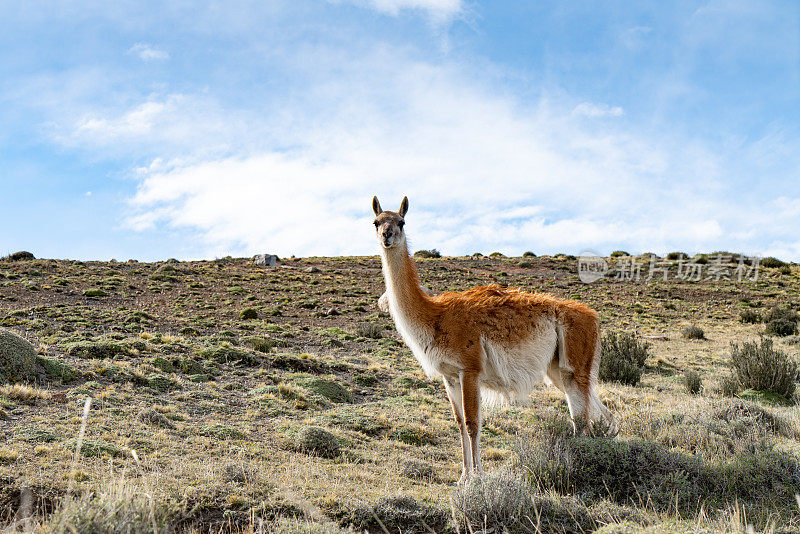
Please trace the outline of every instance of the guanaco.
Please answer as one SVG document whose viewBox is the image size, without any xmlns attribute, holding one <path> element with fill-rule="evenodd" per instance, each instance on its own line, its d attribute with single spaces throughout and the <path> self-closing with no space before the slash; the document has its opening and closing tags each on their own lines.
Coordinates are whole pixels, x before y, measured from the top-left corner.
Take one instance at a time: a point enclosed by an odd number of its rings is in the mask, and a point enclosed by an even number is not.
<svg viewBox="0 0 800 534">
<path fill-rule="evenodd" d="M 471 475 L 482 472 L 479 445 L 481 423 L 481 401 L 500 402 L 526 401 L 535 385 L 546 379 L 565 393 L 575 432 L 590 432 L 599 421 L 604 425 L 604 435 L 614 435 L 617 431 L 615 418 L 595 393 L 600 356 L 600 337 L 597 313 L 583 304 L 545 294 L 527 292 L 494 284 L 433 296 L 421 288 L 415 263 L 409 255 L 404 226 L 409 203 L 405 196 L 397 212 L 382 210 L 378 198 L 373 197 L 373 208 L 389 310 L 398 331 L 428 376 L 442 378 L 460 431 L 463 460 L 462 482 Z"/>
</svg>

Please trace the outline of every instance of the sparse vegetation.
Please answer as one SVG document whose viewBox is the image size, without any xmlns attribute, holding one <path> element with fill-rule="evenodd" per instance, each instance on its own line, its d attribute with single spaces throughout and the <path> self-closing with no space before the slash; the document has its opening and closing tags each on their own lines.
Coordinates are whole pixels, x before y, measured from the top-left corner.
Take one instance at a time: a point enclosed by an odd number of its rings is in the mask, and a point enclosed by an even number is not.
<svg viewBox="0 0 800 534">
<path fill-rule="evenodd" d="M 14 262 L 19 261 L 34 260 L 35 256 L 31 253 L 27 251 L 18 251 L 7 255 L 7 256 L 0 258 L 0 260 L 10 261 Z"/>
<path fill-rule="evenodd" d="M 745 309 L 740 314 L 740 322 L 748 324 L 755 324 L 759 323 L 763 320 L 761 315 L 758 311 L 750 309 Z"/>
<path fill-rule="evenodd" d="M 798 334 L 798 321 L 800 317 L 793 309 L 776 306 L 770 310 L 765 319 L 766 325 L 765 333 L 769 335 L 780 336 L 788 336 Z"/>
<path fill-rule="evenodd" d="M 383 335 L 383 329 L 382 325 L 374 323 L 362 323 L 357 326 L 356 334 L 359 336 L 372 339 L 380 339 Z"/>
<path fill-rule="evenodd" d="M 773 347 L 773 341 L 768 338 L 761 338 L 759 342 L 745 342 L 741 344 L 731 344 L 731 363 L 738 384 L 741 388 L 770 392 L 781 396 L 790 399 L 794 393 L 797 381 L 800 377 L 798 373 L 798 364 L 785 353 Z"/>
<path fill-rule="evenodd" d="M 439 251 L 435 249 L 431 249 L 429 250 L 419 250 L 414 253 L 414 257 L 425 258 L 440 258 L 441 256 Z"/>
<path fill-rule="evenodd" d="M 243 310 L 239 313 L 240 319 L 245 320 L 258 319 L 258 313 L 256 309 L 251 308 L 247 308 Z"/>
<path fill-rule="evenodd" d="M 675 261 L 684 259 L 688 259 L 689 257 L 686 253 L 682 252 L 671 252 L 666 255 L 666 259 L 671 261 Z"/>
<path fill-rule="evenodd" d="M 771 256 L 761 259 L 760 265 L 769 268 L 781 268 L 787 266 L 786 262 Z"/>
<path fill-rule="evenodd" d="M 684 378 L 684 383 L 686 387 L 687 392 L 691 394 L 697 394 L 701 391 L 702 387 L 702 379 L 700 375 L 696 370 L 690 370 L 685 373 Z"/>
<path fill-rule="evenodd" d="M 636 334 L 624 332 L 612 332 L 606 334 L 602 340 L 602 348 L 599 372 L 600 379 L 606 381 L 615 381 L 629 385 L 636 385 L 640 380 L 649 351 L 649 344 L 639 340 Z"/>
<path fill-rule="evenodd" d="M 757 329 L 739 315 L 749 311 L 766 316 L 776 304 L 782 312 L 772 318 L 792 318 L 800 278 L 770 271 L 756 282 L 671 280 L 657 284 L 619 283 L 606 278 L 588 286 L 580 283 L 569 255 L 520 259 L 448 258 L 419 262 L 420 275 L 435 293 L 498 282 L 581 300 L 599 311 L 602 331 L 618 336 L 614 344 L 604 339 L 601 396 L 620 424 L 619 441 L 573 437 L 564 396 L 553 387 L 535 388 L 531 405 L 486 410 L 481 440 L 487 477 L 456 488 L 460 473 L 460 447 L 450 406 L 440 381 L 428 379 L 375 301 L 385 289 L 376 258 L 288 258 L 281 269 L 267 269 L 246 258 L 201 262 L 122 263 L 40 260 L 0 261 L 0 327 L 27 339 L 28 371 L 0 386 L 0 480 L 0 522 L 14 520 L 24 488 L 32 490 L 33 524 L 43 532 L 64 532 L 67 521 L 77 529 L 104 532 L 129 524 L 132 532 L 157 531 L 383 532 L 380 521 L 392 532 L 482 532 L 484 527 L 515 532 L 714 532 L 744 531 L 749 522 L 757 532 L 800 528 L 800 510 L 794 505 L 800 428 L 794 394 L 765 391 L 758 382 L 742 383 L 726 355 L 733 342 L 752 341 Z M 774 338 L 772 348 L 795 362 L 798 335 Z M 696 323 L 710 335 L 705 342 L 689 342 L 674 333 Z M 93 399 L 77 461 L 73 465 L 86 397 Z M 108 296 L 87 299 L 85 289 L 100 288 Z M 790 374 L 786 361 L 786 372 L 759 371 L 758 377 Z M 256 319 L 239 318 L 245 309 L 258 310 Z"/>
<path fill-rule="evenodd" d="M 686 327 L 681 331 L 682 335 L 685 339 L 693 339 L 702 340 L 706 339 L 705 334 L 702 328 L 693 325 L 693 326 Z"/>
<path fill-rule="evenodd" d="M 611 252 L 610 257 L 614 258 L 630 256 L 631 255 L 627 252 L 622 250 L 618 250 Z"/>
<path fill-rule="evenodd" d="M 339 442 L 335 436 L 330 432 L 322 428 L 311 426 L 302 429 L 299 433 L 297 439 L 297 445 L 300 450 L 307 453 L 317 455 L 326 458 L 334 458 L 340 455 L 340 449 Z"/>
</svg>

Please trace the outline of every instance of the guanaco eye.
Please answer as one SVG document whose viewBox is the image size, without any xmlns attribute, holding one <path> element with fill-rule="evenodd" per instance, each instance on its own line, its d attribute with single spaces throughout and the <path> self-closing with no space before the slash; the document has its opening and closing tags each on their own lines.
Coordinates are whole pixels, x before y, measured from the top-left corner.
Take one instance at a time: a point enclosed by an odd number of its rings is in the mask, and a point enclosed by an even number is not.
<svg viewBox="0 0 800 534">
<path fill-rule="evenodd" d="M 399 228 L 402 229 L 403 229 L 405 223 L 403 222 L 405 221 L 400 221 L 398 224 Z"/>
<path fill-rule="evenodd" d="M 375 227 L 378 228 L 380 224 L 378 223 L 380 222 L 375 221 L 374 224 Z"/>
</svg>

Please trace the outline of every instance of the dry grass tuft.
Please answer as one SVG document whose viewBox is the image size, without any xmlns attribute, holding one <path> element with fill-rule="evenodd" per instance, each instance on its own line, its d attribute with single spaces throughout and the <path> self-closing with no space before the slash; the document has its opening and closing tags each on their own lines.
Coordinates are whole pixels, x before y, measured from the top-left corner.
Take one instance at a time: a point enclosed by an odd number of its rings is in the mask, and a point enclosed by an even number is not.
<svg viewBox="0 0 800 534">
<path fill-rule="evenodd" d="M 15 384 L 11 385 L 0 386 L 0 394 L 6 396 L 7 398 L 21 402 L 32 404 L 39 400 L 45 400 L 50 398 L 51 396 L 50 392 L 36 387 L 22 384 Z"/>
</svg>

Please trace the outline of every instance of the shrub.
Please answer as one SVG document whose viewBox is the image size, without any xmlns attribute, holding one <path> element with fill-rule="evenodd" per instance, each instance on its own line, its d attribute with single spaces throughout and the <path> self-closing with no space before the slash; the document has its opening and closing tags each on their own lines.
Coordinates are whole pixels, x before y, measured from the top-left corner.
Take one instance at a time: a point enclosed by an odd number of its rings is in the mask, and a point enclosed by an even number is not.
<svg viewBox="0 0 800 534">
<path fill-rule="evenodd" d="M 771 339 L 762 337 L 760 343 L 754 342 L 744 342 L 741 346 L 732 343 L 731 350 L 731 362 L 738 385 L 743 388 L 761 391 L 768 391 L 790 399 L 795 390 L 795 383 L 800 377 L 798 373 L 798 364 L 782 351 L 773 348 L 773 343 Z"/>
<path fill-rule="evenodd" d="M 264 353 L 269 353 L 273 347 L 277 346 L 276 345 L 275 341 L 265 337 L 259 336 L 252 336 L 245 339 L 244 342 L 245 344 L 254 350 Z"/>
<path fill-rule="evenodd" d="M 357 326 L 356 333 L 359 336 L 368 338 L 373 339 L 379 339 L 383 337 L 383 329 L 382 325 L 375 323 L 362 323 Z"/>
<path fill-rule="evenodd" d="M 788 308 L 782 308 L 775 306 L 770 311 L 765 318 L 766 326 L 765 333 L 777 336 L 785 336 L 794 335 L 798 333 L 797 323 L 800 318 L 796 312 Z"/>
<path fill-rule="evenodd" d="M 433 466 L 428 462 L 412 459 L 402 461 L 401 468 L 401 474 L 407 478 L 416 479 L 429 479 L 433 477 L 434 473 Z"/>
<path fill-rule="evenodd" d="M 335 458 L 341 454 L 338 440 L 332 433 L 322 428 L 313 426 L 302 428 L 297 437 L 297 443 L 298 449 L 309 454 L 320 456 L 326 458 Z"/>
<path fill-rule="evenodd" d="M 700 392 L 702 385 L 702 379 L 698 372 L 690 370 L 685 373 L 684 378 L 684 383 L 688 392 L 691 394 L 696 394 Z"/>
<path fill-rule="evenodd" d="M 452 498 L 452 504 L 456 513 L 454 519 L 464 527 L 463 532 L 508 532 L 512 533 L 535 532 L 592 532 L 596 526 L 587 509 L 578 499 L 550 494 L 538 494 L 523 477 L 510 471 L 471 479 L 455 491 Z"/>
<path fill-rule="evenodd" d="M 787 275 L 791 274 L 792 272 L 791 267 L 790 269 L 789 265 L 787 265 L 780 267 L 778 270 L 780 274 Z"/>
<path fill-rule="evenodd" d="M 640 441 L 620 441 L 580 437 L 574 438 L 563 432 L 550 432 L 540 441 L 518 442 L 516 449 L 521 465 L 531 478 L 533 484 L 544 489 L 553 489 L 559 493 L 580 495 L 585 497 L 601 498 L 608 497 L 619 503 L 639 503 L 643 495 L 654 506 L 660 509 L 667 508 L 679 498 L 684 505 L 691 503 L 697 495 L 697 485 L 702 473 L 702 464 L 699 458 L 665 449 L 652 442 Z"/>
<path fill-rule="evenodd" d="M 177 382 L 168 376 L 156 373 L 152 373 L 146 377 L 148 386 L 153 389 L 160 392 L 164 392 L 179 388 Z"/>
<path fill-rule="evenodd" d="M 627 252 L 622 250 L 616 250 L 618 251 L 613 251 L 610 255 L 610 257 L 615 257 L 613 258 L 620 257 L 624 257 L 629 256 L 631 255 Z"/>
<path fill-rule="evenodd" d="M 602 350 L 599 371 L 599 378 L 605 381 L 615 381 L 629 385 L 636 385 L 640 380 L 650 347 L 648 343 L 639 341 L 636 334 L 623 332 L 609 332 L 602 338 Z"/>
<path fill-rule="evenodd" d="M 234 427 L 220 424 L 212 424 L 204 426 L 199 429 L 199 433 L 206 436 L 224 440 L 235 439 L 244 439 L 248 437 L 244 432 Z"/>
<path fill-rule="evenodd" d="M 689 257 L 686 253 L 680 252 L 671 252 L 667 254 L 666 259 L 669 260 L 673 261 L 677 260 L 686 259 Z"/>
<path fill-rule="evenodd" d="M 687 339 L 698 339 L 702 340 L 706 339 L 703 329 L 699 327 L 695 326 L 690 326 L 682 329 L 682 336 Z"/>
<path fill-rule="evenodd" d="M 82 492 L 77 496 L 65 495 L 41 531 L 46 532 L 68 532 L 119 533 L 170 532 L 172 523 L 175 519 L 173 513 L 165 503 L 152 499 L 147 491 L 126 479 L 118 477 L 104 481 L 98 490 Z"/>
<path fill-rule="evenodd" d="M 36 358 L 37 356 L 35 348 L 27 341 L 9 330 L 0 328 L 0 383 L 7 381 L 10 382 L 17 382 L 31 380 L 35 377 Z"/>
<path fill-rule="evenodd" d="M 525 251 L 522 256 L 525 257 L 534 258 L 532 257 L 537 257 L 536 254 L 530 251 Z"/>
<path fill-rule="evenodd" d="M 248 366 L 258 366 L 261 362 L 261 358 L 253 352 L 232 346 L 226 342 L 224 342 L 218 346 L 200 351 L 200 355 L 205 358 L 214 360 L 219 363 L 236 363 Z"/>
<path fill-rule="evenodd" d="M 780 268 L 786 266 L 786 262 L 785 262 L 774 257 L 766 257 L 761 260 L 760 264 L 765 267 L 772 268 Z"/>
<path fill-rule="evenodd" d="M 394 428 L 390 436 L 394 439 L 410 445 L 436 445 L 438 441 L 436 435 L 423 426 L 410 424 L 411 425 L 399 425 Z"/>
<path fill-rule="evenodd" d="M 100 359 L 113 358 L 118 355 L 126 355 L 130 353 L 130 348 L 126 345 L 120 343 L 107 341 L 83 341 L 69 345 L 67 351 L 70 356 L 87 359 Z"/>
<path fill-rule="evenodd" d="M 137 418 L 144 423 L 163 428 L 171 429 L 175 428 L 174 424 L 165 416 L 153 409 L 149 409 L 140 413 Z"/>
<path fill-rule="evenodd" d="M 36 257 L 31 253 L 27 251 L 19 251 L 10 254 L 1 259 L 9 261 L 19 261 L 32 260 Z"/>
<path fill-rule="evenodd" d="M 505 255 L 499 252 L 493 252 L 489 254 L 490 257 L 497 258 L 501 258 L 506 257 Z"/>
<path fill-rule="evenodd" d="M 704 254 L 699 254 L 694 257 L 693 260 L 694 263 L 702 265 L 708 264 L 709 260 L 708 255 Z"/>
<path fill-rule="evenodd" d="M 440 258 L 441 256 L 440 252 L 434 248 L 429 250 L 419 250 L 414 253 L 414 257 L 427 258 Z"/>
<path fill-rule="evenodd" d="M 352 393 L 344 386 L 335 380 L 321 377 L 312 377 L 297 380 L 298 384 L 310 391 L 335 403 L 349 403 L 353 401 Z"/>
<path fill-rule="evenodd" d="M 403 532 L 408 533 L 445 532 L 450 515 L 449 510 L 445 508 L 440 509 L 420 502 L 409 496 L 391 496 L 379 498 L 375 503 L 364 503 L 349 512 L 347 517 L 340 520 L 341 523 L 354 525 L 359 531 L 372 532 Z"/>
<path fill-rule="evenodd" d="M 88 289 L 83 292 L 84 296 L 91 297 L 104 297 L 108 295 L 109 294 L 105 291 L 101 289 L 97 288 L 92 288 L 94 289 Z"/>
<path fill-rule="evenodd" d="M 731 397 L 737 395 L 741 389 L 741 386 L 735 374 L 731 374 L 723 377 L 720 383 L 720 389 L 723 396 Z"/>
<path fill-rule="evenodd" d="M 762 322 L 762 317 L 760 313 L 755 310 L 748 309 L 744 310 L 740 313 L 740 322 L 745 323 L 754 324 Z"/>
<path fill-rule="evenodd" d="M 243 310 L 242 310 L 239 315 L 240 319 L 244 320 L 257 319 L 258 317 L 258 313 L 255 309 L 251 308 L 247 308 Z"/>
</svg>

